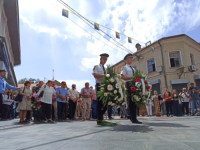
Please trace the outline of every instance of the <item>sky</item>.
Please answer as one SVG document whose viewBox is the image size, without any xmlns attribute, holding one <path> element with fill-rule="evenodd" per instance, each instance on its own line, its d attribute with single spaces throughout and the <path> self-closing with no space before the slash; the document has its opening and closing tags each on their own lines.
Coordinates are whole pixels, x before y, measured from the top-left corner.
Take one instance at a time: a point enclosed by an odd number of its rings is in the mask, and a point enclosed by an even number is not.
<svg viewBox="0 0 200 150">
<path fill-rule="evenodd" d="M 106 64 L 114 64 L 123 59 L 127 52 L 112 44 L 112 39 L 108 40 L 99 34 L 75 15 L 69 12 L 69 19 L 62 16 L 62 8 L 69 10 L 56 0 L 36 0 L 32 1 L 28 0 L 19 0 L 20 41 L 21 45 L 21 65 L 14 68 L 16 74 L 17 80 L 24 78 L 38 78 L 46 81 L 53 78 L 53 69 L 54 71 L 54 78 L 59 81 L 66 81 L 69 88 L 76 83 L 78 92 L 83 87 L 85 82 L 89 82 L 91 86 L 95 86 L 95 80 L 92 74 L 93 66 L 99 64 L 99 55 L 102 53 L 108 53 L 110 56 Z M 142 46 L 149 41 L 153 42 L 163 37 L 181 34 L 186 34 L 198 42 L 200 42 L 200 0 L 169 0 L 165 1 L 161 0 L 111 0 L 62 0 L 67 4 L 86 18 L 101 25 L 100 28 L 108 34 L 115 38 L 115 31 L 131 37 L 136 40 L 131 44 L 127 42 L 127 37 L 121 35 L 121 39 L 116 40 L 132 52 L 136 52 L 135 44 L 139 42 Z M 113 30 L 109 30 L 104 27 L 112 29 Z M 83 29 L 87 31 L 86 33 Z"/>
</svg>

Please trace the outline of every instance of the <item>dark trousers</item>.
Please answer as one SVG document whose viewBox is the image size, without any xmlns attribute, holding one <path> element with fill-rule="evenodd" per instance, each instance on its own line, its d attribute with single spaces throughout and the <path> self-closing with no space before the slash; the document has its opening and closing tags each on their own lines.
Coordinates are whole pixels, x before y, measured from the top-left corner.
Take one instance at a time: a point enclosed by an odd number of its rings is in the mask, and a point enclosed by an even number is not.
<svg viewBox="0 0 200 150">
<path fill-rule="evenodd" d="M 182 105 L 182 113 L 185 114 L 185 110 L 186 108 L 186 113 L 188 116 L 189 112 L 189 102 L 183 102 Z"/>
<path fill-rule="evenodd" d="M 9 117 L 10 106 L 5 104 L 2 104 L 2 109 L 3 107 L 2 114 L 2 118 L 4 119 L 8 119 Z"/>
<path fill-rule="evenodd" d="M 3 109 L 2 104 L 2 93 L 0 93 L 0 118 L 3 118 L 2 113 Z"/>
<path fill-rule="evenodd" d="M 58 119 L 64 120 L 62 119 L 64 119 L 64 113 L 66 105 L 66 103 L 61 102 L 57 102 L 57 111 Z"/>
<path fill-rule="evenodd" d="M 31 118 L 31 111 L 27 111 L 26 118 L 26 120 L 30 120 Z"/>
<path fill-rule="evenodd" d="M 129 107 L 130 115 L 130 120 L 132 121 L 136 121 L 137 119 L 136 110 L 137 112 L 136 107 L 137 109 L 135 102 L 132 101 L 131 94 L 131 86 L 129 84 L 131 83 L 127 82 L 126 81 L 126 86 L 128 94 Z"/>
<path fill-rule="evenodd" d="M 182 114 L 180 110 L 179 104 L 179 100 L 174 100 L 173 103 L 173 115 L 176 116 L 182 116 Z"/>
<path fill-rule="evenodd" d="M 103 114 L 106 112 L 107 108 L 105 107 L 104 106 L 102 102 L 102 100 L 100 100 L 97 96 L 97 103 L 96 107 L 97 113 L 97 120 L 103 120 Z M 96 83 L 96 92 L 100 90 L 100 86 L 99 88 L 100 84 L 98 83 Z"/>
<path fill-rule="evenodd" d="M 165 102 L 166 106 L 167 116 L 169 115 L 169 110 L 172 115 L 172 101 L 167 101 Z"/>
<path fill-rule="evenodd" d="M 112 116 L 112 106 L 109 106 L 108 109 L 108 118 L 111 118 Z"/>
<path fill-rule="evenodd" d="M 41 120 L 45 120 L 47 117 L 48 121 L 51 117 L 51 106 L 52 108 L 51 104 L 46 104 L 48 103 L 41 102 L 41 107 L 42 111 Z"/>
<path fill-rule="evenodd" d="M 93 119 L 97 119 L 96 107 L 97 105 L 97 100 L 93 100 L 92 109 L 92 117 Z"/>
<path fill-rule="evenodd" d="M 76 108 L 77 102 L 74 103 L 70 98 L 69 103 L 69 119 L 74 119 L 74 116 Z"/>
</svg>

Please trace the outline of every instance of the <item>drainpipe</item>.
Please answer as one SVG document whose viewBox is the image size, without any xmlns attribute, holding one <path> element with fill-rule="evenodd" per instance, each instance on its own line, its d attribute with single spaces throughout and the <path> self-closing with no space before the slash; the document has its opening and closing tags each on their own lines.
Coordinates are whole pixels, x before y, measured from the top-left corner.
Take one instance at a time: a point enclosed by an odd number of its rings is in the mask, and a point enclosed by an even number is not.
<svg viewBox="0 0 200 150">
<path fill-rule="evenodd" d="M 162 63 L 164 76 L 165 83 L 165 87 L 167 87 L 167 81 L 165 69 L 164 60 L 163 53 L 162 44 L 161 46 L 159 39 L 158 41 L 159 46 L 160 44 L 161 51 Z"/>
</svg>

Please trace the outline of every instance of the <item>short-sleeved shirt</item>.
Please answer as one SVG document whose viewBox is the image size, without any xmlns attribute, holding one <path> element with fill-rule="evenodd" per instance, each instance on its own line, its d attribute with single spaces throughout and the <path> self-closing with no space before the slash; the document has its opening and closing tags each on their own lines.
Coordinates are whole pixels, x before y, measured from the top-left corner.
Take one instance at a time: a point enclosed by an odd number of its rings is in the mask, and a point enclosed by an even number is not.
<svg viewBox="0 0 200 150">
<path fill-rule="evenodd" d="M 70 93 L 68 91 L 67 88 L 64 88 L 64 90 L 61 86 L 56 89 L 56 93 L 60 94 L 65 97 L 65 96 Z M 57 102 L 61 102 L 66 103 L 66 99 L 64 100 L 62 100 L 58 95 L 56 99 Z"/>
<path fill-rule="evenodd" d="M 104 72 L 103 65 L 99 64 L 99 65 L 94 66 L 93 73 L 92 72 L 93 76 L 95 74 L 99 74 L 104 75 Z M 96 83 L 101 83 L 102 82 L 102 78 L 96 78 L 95 77 Z M 105 70 L 106 70 L 106 69 L 104 66 Z"/>
<path fill-rule="evenodd" d="M 121 74 L 123 74 L 124 76 L 126 76 L 126 77 L 133 77 L 134 76 L 135 69 L 130 65 L 127 64 L 124 67 L 122 67 Z M 125 82 L 131 81 L 130 80 L 126 80 Z M 132 67 L 132 69 L 131 68 Z M 133 70 L 132 70 L 133 69 Z"/>
<path fill-rule="evenodd" d="M 90 95 L 94 93 L 93 92 L 92 89 L 88 88 L 89 89 L 83 88 L 81 90 L 81 94 L 86 94 Z M 89 98 L 87 97 L 85 97 L 85 98 Z M 83 97 L 83 98 L 84 98 L 84 97 Z"/>
<path fill-rule="evenodd" d="M 198 93 L 194 91 L 190 91 L 191 100 L 199 100 L 199 94 Z M 200 90 L 199 87 L 195 86 L 197 87 L 194 87 L 194 90 Z"/>
<path fill-rule="evenodd" d="M 180 93 L 180 96 L 182 96 L 183 100 L 182 102 L 189 102 L 189 98 L 186 97 L 186 95 L 189 96 L 191 95 L 186 92 L 186 94 L 184 93 Z"/>
<path fill-rule="evenodd" d="M 37 95 L 40 95 L 41 92 L 44 91 L 43 97 L 40 98 L 40 101 L 44 103 L 51 104 L 52 104 L 52 99 L 53 93 L 54 95 L 56 91 L 55 91 L 53 87 L 50 87 L 46 85 L 43 85 L 38 92 Z"/>
<path fill-rule="evenodd" d="M 77 90 L 69 89 L 69 94 L 72 99 L 74 99 L 80 96 L 79 95 L 79 94 Z"/>
</svg>

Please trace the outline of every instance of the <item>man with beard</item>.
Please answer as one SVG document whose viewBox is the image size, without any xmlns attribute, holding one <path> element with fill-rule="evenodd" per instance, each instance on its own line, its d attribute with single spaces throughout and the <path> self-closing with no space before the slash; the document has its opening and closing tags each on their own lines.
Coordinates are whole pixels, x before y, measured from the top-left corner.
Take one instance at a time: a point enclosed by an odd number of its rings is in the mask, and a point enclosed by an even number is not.
<svg viewBox="0 0 200 150">
<path fill-rule="evenodd" d="M 140 124 L 143 123 L 137 120 L 136 110 L 136 106 L 135 102 L 132 101 L 131 94 L 131 87 L 130 82 L 131 80 L 134 76 L 135 69 L 131 66 L 133 59 L 133 55 L 130 53 L 128 54 L 124 57 L 124 62 L 125 60 L 126 64 L 122 69 L 121 74 L 121 79 L 125 80 L 127 90 L 128 94 L 128 99 L 129 105 L 130 115 L 129 117 L 132 123 Z"/>
</svg>

